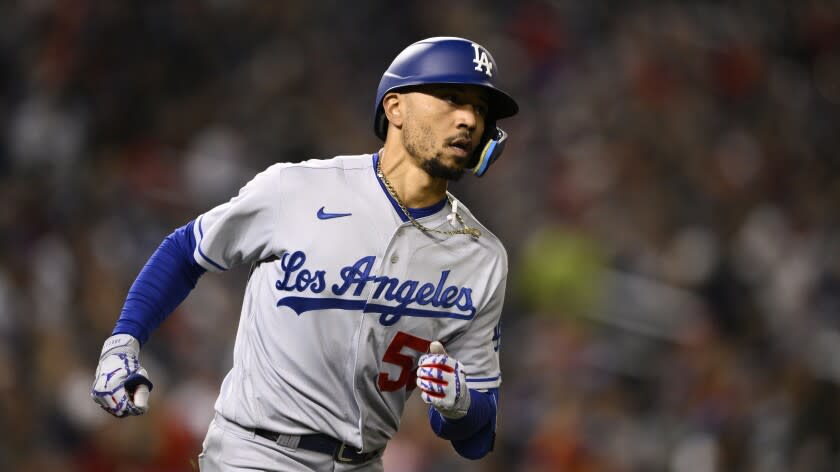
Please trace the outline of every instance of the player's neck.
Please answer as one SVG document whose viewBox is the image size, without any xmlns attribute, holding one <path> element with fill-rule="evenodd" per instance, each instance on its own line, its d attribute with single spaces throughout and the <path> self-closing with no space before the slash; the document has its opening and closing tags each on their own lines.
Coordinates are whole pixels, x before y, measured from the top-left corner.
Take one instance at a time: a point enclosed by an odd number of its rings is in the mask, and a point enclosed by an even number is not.
<svg viewBox="0 0 840 472">
<path fill-rule="evenodd" d="M 389 149 L 387 148 L 380 152 L 381 166 L 383 173 L 393 187 L 403 204 L 410 208 L 421 208 L 436 204 L 445 197 L 447 188 L 447 180 L 433 177 L 412 162 L 410 156 L 401 149 Z"/>
</svg>

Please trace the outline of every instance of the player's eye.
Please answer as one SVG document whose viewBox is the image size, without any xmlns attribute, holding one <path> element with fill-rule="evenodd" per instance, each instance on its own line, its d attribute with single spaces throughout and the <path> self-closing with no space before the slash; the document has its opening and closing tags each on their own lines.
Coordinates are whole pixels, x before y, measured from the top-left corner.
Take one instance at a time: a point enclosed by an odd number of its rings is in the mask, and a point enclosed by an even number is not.
<svg viewBox="0 0 840 472">
<path fill-rule="evenodd" d="M 459 93 L 447 91 L 443 91 L 438 94 L 438 98 L 453 106 L 460 106 L 471 103 L 476 113 L 486 118 L 490 110 L 483 100 L 475 102 Z"/>
</svg>

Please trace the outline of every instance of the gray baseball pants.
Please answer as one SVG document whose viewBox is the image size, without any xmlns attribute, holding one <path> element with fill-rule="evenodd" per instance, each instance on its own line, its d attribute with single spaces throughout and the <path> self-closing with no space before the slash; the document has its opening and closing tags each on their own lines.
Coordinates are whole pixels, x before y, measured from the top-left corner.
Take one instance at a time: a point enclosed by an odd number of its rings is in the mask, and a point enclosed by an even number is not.
<svg viewBox="0 0 840 472">
<path fill-rule="evenodd" d="M 203 444 L 203 449 L 198 458 L 200 472 L 245 471 L 298 472 L 303 471 L 326 472 L 384 472 L 381 455 L 363 464 L 353 465 L 338 462 L 327 454 L 301 449 L 294 449 L 283 446 L 257 435 L 253 432 L 234 423 L 217 414 L 211 423 Z"/>
</svg>

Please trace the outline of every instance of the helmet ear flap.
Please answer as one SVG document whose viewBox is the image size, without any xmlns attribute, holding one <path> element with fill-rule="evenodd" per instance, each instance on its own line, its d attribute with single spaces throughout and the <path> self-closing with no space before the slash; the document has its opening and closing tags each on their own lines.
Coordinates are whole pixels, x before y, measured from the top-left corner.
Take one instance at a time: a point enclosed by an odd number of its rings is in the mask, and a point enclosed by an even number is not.
<svg viewBox="0 0 840 472">
<path fill-rule="evenodd" d="M 388 123 L 387 117 L 385 115 L 384 111 L 381 106 L 380 106 L 376 113 L 375 118 L 375 126 L 374 124 L 375 133 L 378 137 L 384 141 L 387 135 Z"/>
<path fill-rule="evenodd" d="M 507 138 L 507 134 L 504 130 L 494 125 L 488 128 L 488 132 L 482 140 L 471 161 L 471 172 L 478 177 L 482 177 L 490 166 L 499 158 L 504 149 Z"/>
</svg>

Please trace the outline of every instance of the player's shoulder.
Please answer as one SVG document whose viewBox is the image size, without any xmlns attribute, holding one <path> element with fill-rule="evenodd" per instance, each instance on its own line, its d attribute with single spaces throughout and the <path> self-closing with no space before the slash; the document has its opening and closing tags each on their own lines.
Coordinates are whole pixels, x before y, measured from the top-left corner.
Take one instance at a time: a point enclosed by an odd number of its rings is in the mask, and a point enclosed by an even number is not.
<svg viewBox="0 0 840 472">
<path fill-rule="evenodd" d="M 326 159 L 311 159 L 299 162 L 281 162 L 273 164 L 258 174 L 254 180 L 279 189 L 287 189 L 300 185 L 316 185 L 321 181 L 329 183 L 348 171 L 366 169 L 370 170 L 372 166 L 372 157 L 369 153 L 365 155 L 339 156 Z"/>
<path fill-rule="evenodd" d="M 275 164 L 272 168 L 276 167 L 278 172 L 287 172 L 316 173 L 324 171 L 368 169 L 372 167 L 372 158 L 370 154 L 363 154 L 361 155 L 342 155 L 324 159 L 311 159 L 296 163 L 281 163 Z"/>
</svg>

